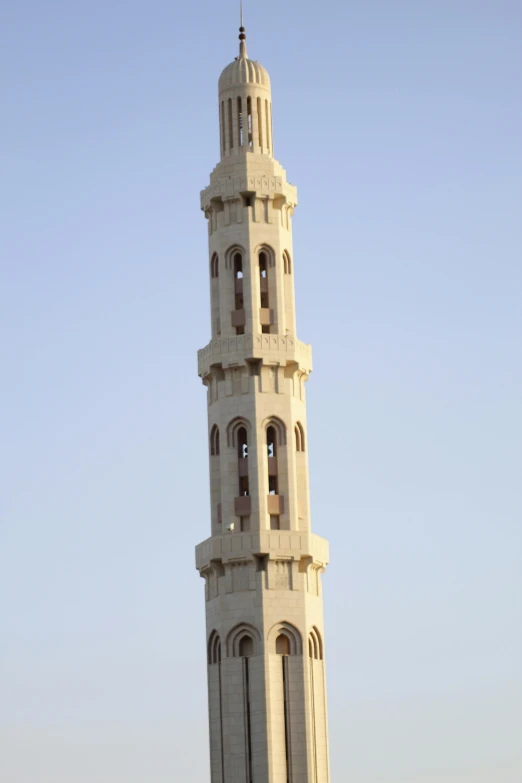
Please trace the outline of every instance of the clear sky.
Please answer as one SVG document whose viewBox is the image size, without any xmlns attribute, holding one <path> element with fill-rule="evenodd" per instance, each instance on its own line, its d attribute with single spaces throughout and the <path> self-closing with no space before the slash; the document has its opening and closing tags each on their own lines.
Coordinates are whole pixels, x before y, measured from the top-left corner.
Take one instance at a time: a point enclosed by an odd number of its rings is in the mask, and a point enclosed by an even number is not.
<svg viewBox="0 0 522 783">
<path fill-rule="evenodd" d="M 522 776 L 521 392 L 522 197 L 521 6 L 516 0 L 371 0 L 322 4 L 300 0 L 245 2 L 249 52 L 269 69 L 273 82 L 275 150 L 301 197 L 293 223 L 299 337 L 314 345 L 315 369 L 307 389 L 313 526 L 331 542 L 331 562 L 324 584 L 333 783 L 520 783 Z M 0 663 L 0 781 L 7 783 L 209 783 L 203 583 L 195 570 L 193 547 L 209 534 L 205 392 L 196 374 L 196 351 L 209 340 L 207 231 L 198 197 L 218 159 L 217 82 L 221 69 L 237 55 L 237 2 L 142 0 L 20 0 L 2 3 L 0 197 L 1 324 Z"/>
</svg>

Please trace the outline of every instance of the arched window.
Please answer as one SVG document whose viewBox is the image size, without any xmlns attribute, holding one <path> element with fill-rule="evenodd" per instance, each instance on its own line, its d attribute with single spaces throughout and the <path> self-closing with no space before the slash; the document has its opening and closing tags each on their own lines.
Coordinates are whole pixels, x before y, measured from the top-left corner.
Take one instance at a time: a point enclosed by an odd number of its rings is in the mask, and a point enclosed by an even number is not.
<svg viewBox="0 0 522 783">
<path fill-rule="evenodd" d="M 305 440 L 304 429 L 300 422 L 297 422 L 295 428 L 295 434 L 296 452 L 305 452 Z"/>
<path fill-rule="evenodd" d="M 238 490 L 238 496 L 235 500 L 235 513 L 240 519 L 240 528 L 241 532 L 247 532 L 250 528 L 251 501 L 250 494 L 248 448 L 248 432 L 245 426 L 240 425 L 235 435 L 235 442 L 237 450 Z"/>
<path fill-rule="evenodd" d="M 216 631 L 213 631 L 210 636 L 208 646 L 208 661 L 209 665 L 220 663 L 221 659 L 221 643 L 219 635 Z"/>
<path fill-rule="evenodd" d="M 253 146 L 253 131 L 252 108 L 252 101 L 251 97 L 247 97 L 247 127 L 248 141 L 248 145 L 251 149 Z"/>
<path fill-rule="evenodd" d="M 292 269 L 291 260 L 289 253 L 285 250 L 283 253 L 283 262 L 284 274 L 290 274 L 292 273 Z"/>
<path fill-rule="evenodd" d="M 261 638 L 259 633 L 255 627 L 247 623 L 242 623 L 232 629 L 228 635 L 226 645 L 227 655 L 230 657 L 249 657 L 258 655 L 261 644 Z"/>
<path fill-rule="evenodd" d="M 244 131 L 243 124 L 243 119 L 242 100 L 240 96 L 237 99 L 238 123 L 238 142 L 239 146 L 243 146 L 244 142 L 244 138 L 243 131 Z"/>
<path fill-rule="evenodd" d="M 229 145 L 229 149 L 232 150 L 234 145 L 233 138 L 233 119 L 232 100 L 230 97 L 228 100 L 228 125 Z"/>
<path fill-rule="evenodd" d="M 277 438 L 275 426 L 271 425 L 266 429 L 267 435 L 268 470 L 268 475 L 269 495 L 278 495 L 278 489 L 277 450 Z"/>
<path fill-rule="evenodd" d="M 241 417 L 237 417 L 229 422 L 226 430 L 227 440 L 227 445 L 229 448 L 233 448 L 237 447 L 239 439 L 239 433 L 241 429 L 244 429 L 248 435 L 251 431 L 251 427 L 250 422 L 246 419 Z"/>
<path fill-rule="evenodd" d="M 235 282 L 234 281 L 235 309 L 235 313 L 233 313 L 233 324 L 236 328 L 236 334 L 241 335 L 245 333 L 245 315 L 244 306 L 243 283 L 243 255 L 239 252 L 235 252 L 233 256 L 233 266 Z"/>
<path fill-rule="evenodd" d="M 217 253 L 212 254 L 211 263 L 211 276 L 213 279 L 218 277 L 219 275 L 219 259 Z"/>
<path fill-rule="evenodd" d="M 257 116 L 259 136 L 259 147 L 263 153 L 263 133 L 262 110 L 262 103 L 260 98 L 257 98 Z"/>
<path fill-rule="evenodd" d="M 321 635 L 318 629 L 314 626 L 310 632 L 309 639 L 309 657 L 318 660 L 323 660 L 323 647 Z"/>
<path fill-rule="evenodd" d="M 266 141 L 267 151 L 270 155 L 270 122 L 269 109 L 268 100 L 265 100 L 265 111 L 266 133 Z"/>
<path fill-rule="evenodd" d="M 269 652 L 284 655 L 302 655 L 302 638 L 298 628 L 287 622 L 281 622 L 273 626 L 268 635 L 267 642 Z"/>
<path fill-rule="evenodd" d="M 237 447 L 239 471 L 239 495 L 245 497 L 250 495 L 249 487 L 248 464 L 248 437 L 246 427 L 242 427 L 238 430 L 237 437 Z"/>
<path fill-rule="evenodd" d="M 210 452 L 211 456 L 219 456 L 220 452 L 220 435 L 218 426 L 214 425 L 211 430 L 210 439 Z"/>
</svg>

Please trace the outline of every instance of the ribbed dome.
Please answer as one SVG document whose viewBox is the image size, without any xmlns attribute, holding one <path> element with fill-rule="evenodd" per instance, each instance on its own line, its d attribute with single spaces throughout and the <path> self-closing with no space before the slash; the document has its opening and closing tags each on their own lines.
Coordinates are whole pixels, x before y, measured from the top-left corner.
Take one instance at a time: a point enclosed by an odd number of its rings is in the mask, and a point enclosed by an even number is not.
<svg viewBox="0 0 522 783">
<path fill-rule="evenodd" d="M 258 84 L 270 88 L 270 79 L 268 73 L 264 67 L 256 61 L 248 59 L 247 57 L 239 57 L 225 68 L 222 73 L 219 80 L 219 90 L 220 92 L 229 88 L 249 84 Z"/>
</svg>

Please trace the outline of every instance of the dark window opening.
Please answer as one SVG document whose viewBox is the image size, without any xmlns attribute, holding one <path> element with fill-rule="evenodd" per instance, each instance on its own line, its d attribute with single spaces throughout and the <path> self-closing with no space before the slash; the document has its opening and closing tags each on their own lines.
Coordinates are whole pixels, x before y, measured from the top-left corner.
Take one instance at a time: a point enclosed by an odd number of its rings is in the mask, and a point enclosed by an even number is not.
<svg viewBox="0 0 522 783">
<path fill-rule="evenodd" d="M 242 104 L 242 100 L 239 96 L 237 100 L 238 122 L 238 142 L 239 146 L 243 146 L 244 142 L 243 133 L 243 119 Z"/>
<path fill-rule="evenodd" d="M 284 634 L 280 634 L 276 641 L 276 653 L 282 655 L 290 655 L 290 642 L 288 637 Z"/>
<path fill-rule="evenodd" d="M 239 653 L 240 657 L 252 657 L 254 653 L 254 645 L 253 640 L 250 636 L 246 635 L 242 637 L 239 643 Z"/>
<path fill-rule="evenodd" d="M 274 426 L 269 426 L 267 429 L 267 441 L 268 457 L 275 457 L 277 449 L 276 440 L 276 432 Z"/>
<path fill-rule="evenodd" d="M 253 133 L 252 110 L 252 102 L 250 96 L 247 99 L 247 125 L 248 141 L 248 145 L 251 149 L 253 146 Z"/>
<path fill-rule="evenodd" d="M 232 99 L 228 98 L 228 121 L 229 143 L 229 148 L 232 149 L 234 145 L 233 140 L 233 120 L 232 103 Z"/>
<path fill-rule="evenodd" d="M 242 257 L 241 253 L 236 253 L 234 256 L 234 275 L 237 280 L 243 278 L 243 266 Z"/>
<path fill-rule="evenodd" d="M 248 449 L 247 432 L 245 427 L 240 427 L 237 434 L 238 452 L 238 458 L 244 458 L 248 457 Z"/>
<path fill-rule="evenodd" d="M 239 488 L 240 496 L 249 496 L 249 481 L 248 476 L 244 476 L 239 478 Z"/>
</svg>

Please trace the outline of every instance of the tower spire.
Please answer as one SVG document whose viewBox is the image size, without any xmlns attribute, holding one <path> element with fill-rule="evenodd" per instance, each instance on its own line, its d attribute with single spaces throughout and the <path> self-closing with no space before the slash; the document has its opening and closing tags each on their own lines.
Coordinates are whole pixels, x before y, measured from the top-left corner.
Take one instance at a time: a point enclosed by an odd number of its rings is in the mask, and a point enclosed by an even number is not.
<svg viewBox="0 0 522 783">
<path fill-rule="evenodd" d="M 240 27 L 239 29 L 240 33 L 239 38 L 240 42 L 239 57 L 242 58 L 248 58 L 246 42 L 246 34 L 244 25 L 243 8 L 243 0 L 240 0 Z"/>
</svg>

